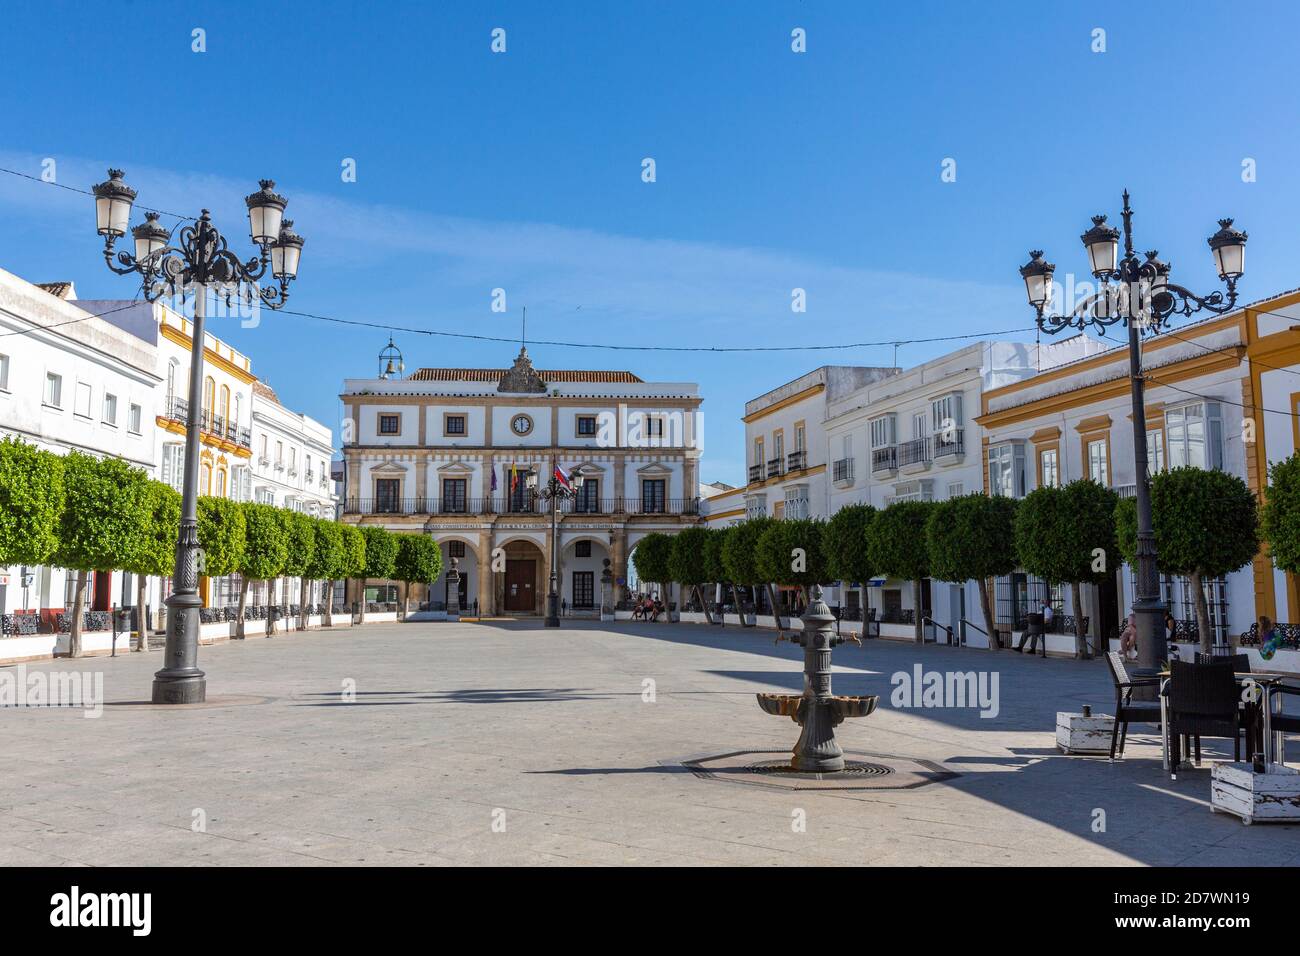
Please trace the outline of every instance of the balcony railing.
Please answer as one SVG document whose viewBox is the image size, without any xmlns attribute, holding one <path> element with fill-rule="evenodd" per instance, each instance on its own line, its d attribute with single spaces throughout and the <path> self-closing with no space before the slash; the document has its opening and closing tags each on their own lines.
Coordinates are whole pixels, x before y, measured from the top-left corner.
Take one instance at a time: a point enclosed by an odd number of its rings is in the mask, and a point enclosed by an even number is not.
<svg viewBox="0 0 1300 956">
<path fill-rule="evenodd" d="M 749 466 L 749 483 L 761 482 L 764 478 L 764 467 L 761 463 Z"/>
<path fill-rule="evenodd" d="M 769 479 L 783 474 L 784 459 L 779 457 L 768 460 L 766 474 Z"/>
<path fill-rule="evenodd" d="M 898 464 L 900 468 L 916 464 L 929 462 L 931 458 L 931 440 L 927 438 L 918 438 L 898 446 Z"/>
<path fill-rule="evenodd" d="M 807 467 L 807 455 L 806 450 L 797 450 L 787 454 L 787 470 L 792 472 L 802 470 Z"/>
<path fill-rule="evenodd" d="M 897 470 L 898 464 L 897 445 L 872 449 L 872 471 L 876 472 Z"/>
<path fill-rule="evenodd" d="M 457 498 L 411 498 L 379 497 L 347 500 L 343 507 L 343 514 L 372 515 L 418 515 L 549 514 L 550 503 L 541 499 L 518 501 L 500 497 L 479 499 Z M 644 514 L 695 515 L 699 513 L 699 499 L 609 498 L 589 500 L 566 500 L 559 503 L 559 513 L 569 515 L 633 515 Z"/>
<path fill-rule="evenodd" d="M 251 435 L 249 429 L 238 427 L 236 423 L 230 422 L 222 416 L 212 414 L 210 409 L 205 408 L 201 410 L 200 425 L 202 431 L 217 438 L 231 442 L 245 448 L 251 448 Z M 183 425 L 188 424 L 188 399 L 171 396 L 166 401 L 164 407 L 164 417 Z"/>
<path fill-rule="evenodd" d="M 947 456 L 964 454 L 964 429 L 955 429 L 950 432 L 941 432 L 933 438 L 934 444 L 933 457 L 937 459 Z"/>
<path fill-rule="evenodd" d="M 854 459 L 850 458 L 845 458 L 834 461 L 832 469 L 833 475 L 833 481 L 837 482 L 846 481 L 852 481 L 854 478 Z"/>
</svg>

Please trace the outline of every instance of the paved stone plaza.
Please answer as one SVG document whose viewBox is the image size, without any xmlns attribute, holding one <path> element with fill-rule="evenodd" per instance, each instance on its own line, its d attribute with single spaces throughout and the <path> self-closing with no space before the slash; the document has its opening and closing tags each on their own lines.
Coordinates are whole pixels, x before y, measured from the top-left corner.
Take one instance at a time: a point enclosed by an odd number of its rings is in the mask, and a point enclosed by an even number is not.
<svg viewBox="0 0 1300 956">
<path fill-rule="evenodd" d="M 107 705 L 97 720 L 72 709 L 0 709 L 0 742 L 7 768 L 0 780 L 0 864 L 376 865 L 499 864 L 1251 865 L 1300 863 L 1300 827 L 1243 824 L 1209 811 L 1209 770 L 1186 771 L 1173 783 L 1161 771 L 1157 736 L 1137 734 L 1124 761 L 1062 756 L 1054 749 L 1054 713 L 1087 704 L 1108 713 L 1114 699 L 1104 665 L 877 641 L 835 649 L 837 693 L 881 693 L 878 712 L 838 727 L 846 751 L 957 774 L 921 785 L 846 791 L 791 790 L 721 773 L 705 778 L 680 765 L 689 756 L 789 749 L 798 726 L 758 710 L 755 691 L 799 691 L 802 650 L 769 632 L 692 625 L 583 623 L 549 631 L 531 622 L 377 625 L 202 648 L 210 703 L 190 710 L 144 705 L 160 653 L 27 665 L 30 671 L 103 671 Z M 928 670 L 999 670 L 999 714 L 986 720 L 974 709 L 893 709 L 889 676 L 919 662 Z M 1096 809 L 1105 810 L 1105 832 L 1092 832 Z M 644 701 L 647 680 L 653 680 L 654 702 Z M 340 696 L 355 681 L 353 702 Z"/>
</svg>

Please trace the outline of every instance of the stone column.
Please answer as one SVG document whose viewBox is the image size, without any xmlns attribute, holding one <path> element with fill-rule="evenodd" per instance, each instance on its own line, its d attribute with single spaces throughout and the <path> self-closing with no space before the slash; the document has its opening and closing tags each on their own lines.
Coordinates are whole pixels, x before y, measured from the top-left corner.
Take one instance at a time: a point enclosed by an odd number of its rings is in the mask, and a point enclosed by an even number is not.
<svg viewBox="0 0 1300 956">
<path fill-rule="evenodd" d="M 427 459 L 422 458 L 415 463 L 416 470 L 415 497 L 420 500 L 419 511 L 429 511 L 428 505 L 424 503 L 429 496 L 430 492 L 428 488 L 428 471 L 429 463 Z"/>
<path fill-rule="evenodd" d="M 621 594 L 622 585 L 617 584 L 620 578 L 626 580 L 627 574 L 627 536 L 625 528 L 621 527 L 613 531 L 613 540 L 610 548 L 611 572 L 614 578 L 613 588 L 614 592 L 613 598 L 616 604 L 618 598 Z"/>
<path fill-rule="evenodd" d="M 479 612 L 481 616 L 494 616 L 497 612 L 494 603 L 494 582 L 495 576 L 491 569 L 491 534 L 485 532 L 479 534 L 479 543 L 477 548 L 478 566 L 478 589 Z"/>
</svg>

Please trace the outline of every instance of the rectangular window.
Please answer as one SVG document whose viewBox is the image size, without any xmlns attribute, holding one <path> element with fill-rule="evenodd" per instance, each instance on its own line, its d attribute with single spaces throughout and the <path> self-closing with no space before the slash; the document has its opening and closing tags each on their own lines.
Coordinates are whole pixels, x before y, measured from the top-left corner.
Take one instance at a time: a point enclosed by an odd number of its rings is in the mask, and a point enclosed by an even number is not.
<svg viewBox="0 0 1300 956">
<path fill-rule="evenodd" d="M 524 470 L 519 471 L 513 487 L 509 489 L 508 510 L 513 513 L 529 513 L 533 511 L 533 502 L 526 485 Z"/>
<path fill-rule="evenodd" d="M 872 420 L 870 424 L 871 440 L 871 447 L 875 449 L 895 445 L 895 417 L 890 415 Z"/>
<path fill-rule="evenodd" d="M 448 543 L 448 557 L 462 559 L 466 556 L 466 547 L 464 542 L 460 541 L 452 541 Z"/>
<path fill-rule="evenodd" d="M 1024 446 L 1020 443 L 1006 443 L 1000 445 L 990 446 L 988 451 L 989 489 L 991 494 L 1017 498 L 1023 497 L 1025 492 L 1024 467 Z"/>
<path fill-rule="evenodd" d="M 961 394 L 955 394 L 931 401 L 931 415 L 933 432 L 941 432 L 962 426 L 962 415 Z"/>
<path fill-rule="evenodd" d="M 964 495 L 964 483 L 959 482 L 955 483 L 949 483 L 947 487 L 947 497 L 950 499 L 960 497 Z"/>
<path fill-rule="evenodd" d="M 929 433 L 928 428 L 928 416 L 922 412 L 913 416 L 912 434 L 914 439 L 920 439 L 928 437 Z"/>
<path fill-rule="evenodd" d="M 574 571 L 572 580 L 573 598 L 573 608 L 588 609 L 594 607 L 594 571 Z"/>
<path fill-rule="evenodd" d="M 91 409 L 92 389 L 90 384 L 81 382 L 77 382 L 74 409 L 74 414 L 80 417 L 90 418 L 91 414 Z"/>
<path fill-rule="evenodd" d="M 642 479 L 642 513 L 665 513 L 666 507 L 666 481 L 662 479 Z"/>
<path fill-rule="evenodd" d="M 765 464 L 764 451 L 764 443 L 763 439 L 759 438 L 754 440 L 754 464 L 761 466 Z"/>
<path fill-rule="evenodd" d="M 576 418 L 576 432 L 578 436 L 595 436 L 597 433 L 597 420 L 595 416 L 581 415 Z"/>
<path fill-rule="evenodd" d="M 393 513 L 399 511 L 400 499 L 400 479 L 375 479 L 375 513 Z"/>
<path fill-rule="evenodd" d="M 382 435 L 395 435 L 400 433 L 400 415 L 394 414 L 381 414 L 379 417 L 379 433 Z"/>
<path fill-rule="evenodd" d="M 1153 474 L 1165 470 L 1165 459 L 1164 436 L 1163 429 L 1147 431 L 1148 474 Z"/>
<path fill-rule="evenodd" d="M 1165 430 L 1167 439 L 1168 467 L 1173 468 L 1188 466 L 1204 469 L 1218 469 L 1222 467 L 1222 426 L 1220 406 L 1218 402 L 1194 403 L 1165 411 Z"/>
<path fill-rule="evenodd" d="M 276 447 L 276 453 L 275 462 L 278 467 L 283 467 L 284 462 L 283 449 L 283 443 L 277 440 Z"/>
<path fill-rule="evenodd" d="M 774 435 L 773 450 L 773 456 L 777 459 L 784 459 L 784 436 L 782 432 L 778 432 Z"/>
<path fill-rule="evenodd" d="M 460 479 L 443 479 L 441 484 L 442 492 L 442 513 L 467 513 L 467 479 Z"/>
<path fill-rule="evenodd" d="M 55 373 L 47 373 L 46 377 L 44 399 L 44 404 L 62 409 L 62 376 Z"/>
<path fill-rule="evenodd" d="M 1091 441 L 1087 443 L 1089 478 L 1104 486 L 1109 486 L 1108 457 L 1108 442 L 1105 438 Z"/>
<path fill-rule="evenodd" d="M 466 415 L 447 415 L 445 419 L 445 434 L 448 436 L 464 436 L 466 433 Z"/>
<path fill-rule="evenodd" d="M 646 424 L 646 436 L 649 438 L 662 438 L 664 434 L 664 419 L 660 416 L 653 416 L 647 415 L 645 420 Z"/>
<path fill-rule="evenodd" d="M 102 416 L 102 422 L 115 427 L 117 423 L 117 400 L 116 396 L 106 392 L 103 399 Z"/>
<path fill-rule="evenodd" d="M 1059 450 L 1055 448 L 1040 451 L 1040 487 L 1060 487 Z"/>
<path fill-rule="evenodd" d="M 140 434 L 142 425 L 142 409 L 140 405 L 134 403 L 129 406 L 128 423 L 128 428 L 131 433 L 136 434 Z"/>
<path fill-rule="evenodd" d="M 260 459 L 264 461 L 268 461 L 268 438 L 266 435 L 262 435 L 260 439 Z"/>
<path fill-rule="evenodd" d="M 801 423 L 797 423 L 794 428 L 794 452 L 802 451 L 806 450 L 806 431 L 805 426 Z"/>
<path fill-rule="evenodd" d="M 599 497 L 600 483 L 598 479 L 586 478 L 575 499 L 574 511 L 578 513 L 599 513 Z"/>
<path fill-rule="evenodd" d="M 590 558 L 592 554 L 591 541 L 587 540 L 582 540 L 575 543 L 575 557 L 580 558 Z"/>
<path fill-rule="evenodd" d="M 9 355 L 0 354 L 0 391 L 9 391 Z"/>
</svg>

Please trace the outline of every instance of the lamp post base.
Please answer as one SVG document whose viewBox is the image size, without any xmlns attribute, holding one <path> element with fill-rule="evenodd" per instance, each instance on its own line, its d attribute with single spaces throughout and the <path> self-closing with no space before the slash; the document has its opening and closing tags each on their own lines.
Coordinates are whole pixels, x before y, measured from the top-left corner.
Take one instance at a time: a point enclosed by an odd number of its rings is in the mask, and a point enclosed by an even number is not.
<svg viewBox="0 0 1300 956">
<path fill-rule="evenodd" d="M 553 590 L 547 597 L 547 612 L 544 622 L 544 627 L 553 627 L 557 628 L 561 626 L 558 610 L 559 598 Z"/>
<path fill-rule="evenodd" d="M 192 704 L 206 702 L 206 681 L 202 671 L 197 674 L 173 675 L 161 670 L 155 676 L 152 687 L 152 702 L 156 704 Z"/>
<path fill-rule="evenodd" d="M 152 688 L 152 702 L 158 704 L 184 704 L 203 703 L 206 698 L 205 673 L 196 666 L 199 634 L 201 625 L 199 609 L 202 602 L 196 592 L 186 590 L 177 592 L 167 599 L 167 633 L 164 663 L 164 668 L 155 673 Z"/>
</svg>

